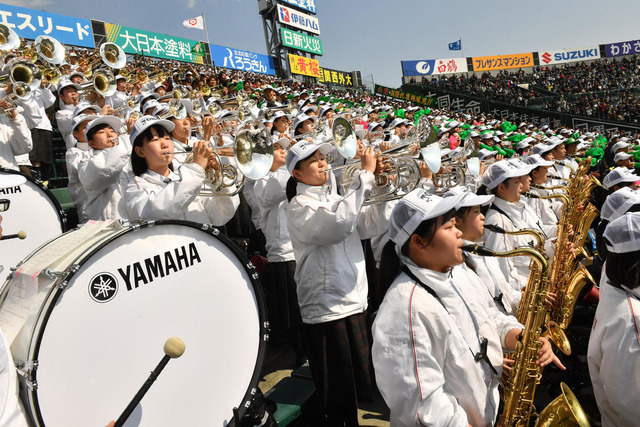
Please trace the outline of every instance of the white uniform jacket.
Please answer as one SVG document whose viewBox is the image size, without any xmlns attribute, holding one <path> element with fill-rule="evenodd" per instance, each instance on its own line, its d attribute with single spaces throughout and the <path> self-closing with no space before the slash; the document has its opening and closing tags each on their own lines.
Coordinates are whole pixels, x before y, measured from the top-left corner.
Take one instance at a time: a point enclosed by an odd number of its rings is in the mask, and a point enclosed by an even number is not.
<svg viewBox="0 0 640 427">
<path fill-rule="evenodd" d="M 86 196 L 86 203 L 83 211 L 88 220 L 128 219 L 126 213 L 122 199 L 121 173 L 130 160 L 131 147 L 128 135 L 121 135 L 118 139 L 118 145 L 102 150 L 96 150 L 90 147 L 88 151 L 89 155 L 81 158 L 78 164 L 78 177 Z"/>
<path fill-rule="evenodd" d="M 497 309 L 506 314 L 515 315 L 521 299 L 522 291 L 514 289 L 516 286 L 510 284 L 507 277 L 503 273 L 498 262 L 498 258 L 481 256 L 468 253 L 465 255 L 476 271 L 463 263 L 460 267 L 469 273 L 478 277 L 486 287 L 491 299 L 493 300 Z M 465 241 L 465 244 L 477 244 L 477 242 Z M 501 300 L 502 305 L 496 301 Z"/>
<path fill-rule="evenodd" d="M 18 155 L 29 153 L 33 147 L 31 135 L 30 131 L 22 114 L 18 113 L 15 119 L 9 119 L 10 126 L 0 124 L 0 166 L 8 169 L 15 170 L 19 169 L 15 156 Z"/>
<path fill-rule="evenodd" d="M 68 176 L 68 190 L 78 213 L 78 218 L 80 223 L 86 222 L 87 218 L 84 212 L 84 205 L 86 204 L 87 198 L 79 179 L 78 168 L 81 162 L 88 161 L 91 155 L 89 151 L 90 149 L 88 143 L 84 143 L 78 142 L 75 147 L 68 149 L 65 154 Z"/>
<path fill-rule="evenodd" d="M 73 114 L 76 106 L 72 104 L 64 104 L 61 100 L 60 102 L 61 108 L 57 111 L 55 116 L 58 129 L 63 138 L 65 142 L 66 148 L 68 149 L 74 146 L 76 142 L 75 138 L 72 134 L 72 127 L 74 115 Z"/>
<path fill-rule="evenodd" d="M 51 106 L 52 106 L 55 101 L 55 97 L 49 88 L 41 89 L 39 88 L 34 91 L 32 91 L 30 96 L 25 100 L 18 100 L 17 104 L 23 108 L 23 113 L 29 129 L 35 129 L 33 128 L 52 131 L 52 126 L 45 110 Z"/>
<path fill-rule="evenodd" d="M 198 164 L 184 164 L 178 169 L 178 173 L 170 172 L 169 176 L 165 177 L 155 172 L 148 170 L 141 175 L 133 178 L 126 187 L 125 196 L 126 211 L 131 220 L 144 219 L 149 220 L 172 219 L 190 220 L 195 222 L 211 224 L 215 226 L 221 226 L 225 224 L 232 218 L 239 203 L 238 195 L 231 197 L 199 197 L 198 195 L 205 176 L 204 170 Z M 229 192 L 234 191 L 230 187 Z"/>
<path fill-rule="evenodd" d="M 109 105 L 115 110 L 116 110 L 125 106 L 128 105 L 128 96 L 126 92 L 117 91 L 111 96 L 105 97 L 105 105 Z"/>
<path fill-rule="evenodd" d="M 366 311 L 368 289 L 366 277 L 364 256 L 360 239 L 366 239 L 382 233 L 389 223 L 383 219 L 379 205 L 374 205 L 363 208 L 363 203 L 374 185 L 374 175 L 367 171 L 362 171 L 357 174 L 349 191 L 343 198 L 330 190 L 329 185 L 314 186 L 298 183 L 296 196 L 289 203 L 287 214 L 288 227 L 293 246 L 296 263 L 295 280 L 297 284 L 297 294 L 303 322 L 309 324 L 314 324 L 336 320 Z"/>
<path fill-rule="evenodd" d="M 372 357 L 379 389 L 391 411 L 391 426 L 494 426 L 499 400 L 498 386 L 502 365 L 504 340 L 508 331 L 519 325 L 512 320 L 497 324 L 486 303 L 487 296 L 481 296 L 473 285 L 456 286 L 449 273 L 440 273 L 414 266 L 408 266 L 412 273 L 435 292 L 440 301 L 406 274 L 401 273 L 386 293 L 373 326 Z M 493 369 L 486 360 L 475 361 L 474 357 L 481 349 L 479 336 L 488 339 L 487 355 Z"/>
<path fill-rule="evenodd" d="M 555 225 L 557 227 L 563 208 L 563 203 L 560 198 L 546 199 L 526 198 L 525 201 L 532 209 L 545 225 Z M 530 192 L 533 194 L 540 196 L 545 196 L 552 193 L 548 190 L 531 187 Z"/>
<path fill-rule="evenodd" d="M 602 425 L 605 427 L 637 425 L 640 415 L 640 406 L 638 402 L 640 391 L 640 290 L 620 289 L 607 283 L 600 287 L 600 299 L 596 312 L 588 348 L 588 364 L 594 393 L 602 418 Z"/>
<path fill-rule="evenodd" d="M 553 253 L 549 254 L 549 250 L 553 248 L 550 238 L 555 236 L 556 231 L 553 227 L 541 225 L 530 208 L 521 202 L 511 203 L 497 197 L 492 204 L 504 212 L 507 216 L 493 209 L 488 210 L 485 223 L 496 225 L 508 231 L 523 229 L 535 229 L 539 231 L 544 231 L 548 238 L 545 244 L 545 249 L 551 260 Z M 530 258 L 526 256 L 497 258 L 501 271 L 511 284 L 518 290 L 522 289 L 528 283 Z M 526 235 L 522 236 L 512 236 L 485 230 L 485 246 L 495 251 L 502 252 L 512 250 L 517 247 L 530 246 L 532 242 L 534 246 L 538 244 L 533 236 Z"/>
<path fill-rule="evenodd" d="M 265 236 L 266 240 L 267 257 L 269 262 L 284 262 L 294 260 L 293 249 L 287 226 L 287 207 L 286 184 L 291 175 L 284 166 L 273 172 L 268 172 L 262 179 L 255 181 L 254 189 L 254 193 L 260 208 L 261 215 L 261 228 Z"/>
</svg>

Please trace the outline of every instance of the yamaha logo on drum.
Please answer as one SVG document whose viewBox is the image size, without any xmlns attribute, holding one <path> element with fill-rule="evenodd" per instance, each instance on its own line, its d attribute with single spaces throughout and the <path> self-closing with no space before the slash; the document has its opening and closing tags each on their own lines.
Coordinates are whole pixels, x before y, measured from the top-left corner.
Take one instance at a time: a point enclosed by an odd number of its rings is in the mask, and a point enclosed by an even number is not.
<svg viewBox="0 0 640 427">
<path fill-rule="evenodd" d="M 93 277 L 89 284 L 89 294 L 94 301 L 101 303 L 109 302 L 114 298 L 118 290 L 118 284 L 115 276 L 109 273 L 100 273 Z"/>
</svg>

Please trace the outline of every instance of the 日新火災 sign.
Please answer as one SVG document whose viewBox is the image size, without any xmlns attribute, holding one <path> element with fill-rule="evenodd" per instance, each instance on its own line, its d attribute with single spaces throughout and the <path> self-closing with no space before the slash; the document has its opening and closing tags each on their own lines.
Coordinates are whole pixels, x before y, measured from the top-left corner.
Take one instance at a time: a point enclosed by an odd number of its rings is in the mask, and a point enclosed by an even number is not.
<svg viewBox="0 0 640 427">
<path fill-rule="evenodd" d="M 290 30 L 285 28 L 281 28 L 282 41 L 283 45 L 290 48 L 305 51 L 317 55 L 323 55 L 322 43 L 320 39 Z"/>
</svg>

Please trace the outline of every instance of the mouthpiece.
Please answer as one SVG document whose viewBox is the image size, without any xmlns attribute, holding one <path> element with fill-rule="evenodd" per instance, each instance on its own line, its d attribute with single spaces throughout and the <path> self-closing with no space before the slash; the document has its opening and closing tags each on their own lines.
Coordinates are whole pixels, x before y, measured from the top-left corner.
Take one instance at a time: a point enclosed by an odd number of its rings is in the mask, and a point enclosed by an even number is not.
<svg viewBox="0 0 640 427">
<path fill-rule="evenodd" d="M 503 234 L 505 233 L 505 230 L 503 228 L 496 225 L 490 224 L 485 224 L 485 229 L 498 233 Z"/>
<path fill-rule="evenodd" d="M 463 251 L 482 256 L 495 256 L 495 252 L 488 249 L 482 246 L 476 245 L 465 245 L 461 247 Z"/>
</svg>

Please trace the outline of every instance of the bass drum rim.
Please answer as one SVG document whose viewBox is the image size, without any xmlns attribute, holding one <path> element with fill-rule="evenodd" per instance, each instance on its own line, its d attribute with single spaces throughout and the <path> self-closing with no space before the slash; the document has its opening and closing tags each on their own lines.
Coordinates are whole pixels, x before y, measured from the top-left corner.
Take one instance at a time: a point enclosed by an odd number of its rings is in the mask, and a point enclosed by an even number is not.
<svg viewBox="0 0 640 427">
<path fill-rule="evenodd" d="M 70 268 L 69 272 L 54 282 L 38 313 L 38 316 L 32 331 L 27 353 L 28 360 L 37 360 L 45 329 L 51 315 L 60 297 L 64 291 L 59 285 L 62 281 L 69 281 L 79 272 L 84 264 L 92 258 L 96 253 L 121 236 L 138 230 L 142 228 L 149 228 L 161 225 L 182 225 L 191 227 L 207 233 L 220 241 L 233 253 L 245 268 L 251 282 L 255 294 L 260 322 L 259 329 L 259 344 L 257 357 L 249 386 L 242 400 L 237 408 L 233 408 L 234 415 L 228 425 L 237 424 L 243 417 L 250 406 L 259 382 L 263 363 L 265 358 L 268 335 L 268 326 L 266 306 L 262 289 L 255 267 L 235 244 L 212 225 L 199 223 L 183 220 L 161 220 L 157 221 L 143 221 L 122 224 L 124 228 L 99 244 L 89 249 L 73 262 L 72 266 L 79 266 L 75 268 Z M 37 389 L 26 388 L 24 394 L 25 405 L 31 412 L 31 416 L 37 425 L 46 426 L 42 418 L 38 398 Z M 30 380 L 37 382 L 37 368 Z M 46 305 L 46 311 L 41 311 Z M 20 382 L 22 388 L 25 382 Z M 235 420 L 236 415 L 240 418 Z"/>
<path fill-rule="evenodd" d="M 35 185 L 41 189 L 53 204 L 57 212 L 61 227 L 61 233 L 69 232 L 68 220 L 67 215 L 57 199 L 49 189 L 44 185 L 42 181 L 36 179 L 19 171 L 14 170 L 0 167 L 0 172 L 3 172 L 22 176 Z M 41 248 L 39 246 L 36 250 Z"/>
</svg>

